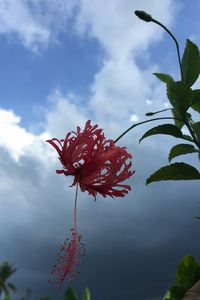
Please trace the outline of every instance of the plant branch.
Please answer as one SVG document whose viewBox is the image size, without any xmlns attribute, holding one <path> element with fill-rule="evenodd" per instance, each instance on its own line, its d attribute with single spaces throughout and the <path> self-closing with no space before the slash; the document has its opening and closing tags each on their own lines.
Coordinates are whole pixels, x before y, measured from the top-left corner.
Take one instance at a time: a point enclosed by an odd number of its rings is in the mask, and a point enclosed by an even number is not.
<svg viewBox="0 0 200 300">
<path fill-rule="evenodd" d="M 179 64 L 181 76 L 181 80 L 183 81 L 183 73 L 182 68 L 180 55 L 179 46 L 178 42 L 174 35 L 169 31 L 169 29 L 160 22 L 153 18 L 152 17 L 152 16 L 143 11 L 138 11 L 136 10 L 135 12 L 136 16 L 137 16 L 144 21 L 149 22 L 153 22 L 155 23 L 164 29 L 171 37 L 174 41 L 176 46 L 178 57 Z"/>
<path fill-rule="evenodd" d="M 153 121 L 167 119 L 178 120 L 183 122 L 185 121 L 179 118 L 167 117 L 160 117 L 158 118 L 154 118 L 150 120 L 147 120 L 134 124 L 121 134 L 114 142 L 116 143 L 118 141 L 127 133 L 132 129 L 135 127 L 139 126 L 139 125 L 147 123 Z M 193 142 L 196 144 L 197 143 L 193 140 L 190 141 Z M 184 139 L 188 141 L 186 138 L 182 137 Z"/>
<path fill-rule="evenodd" d="M 200 149 L 200 144 L 197 140 L 195 134 L 192 129 L 189 122 L 185 117 L 183 120 L 189 131 L 192 137 L 194 142 L 199 149 Z"/>
</svg>

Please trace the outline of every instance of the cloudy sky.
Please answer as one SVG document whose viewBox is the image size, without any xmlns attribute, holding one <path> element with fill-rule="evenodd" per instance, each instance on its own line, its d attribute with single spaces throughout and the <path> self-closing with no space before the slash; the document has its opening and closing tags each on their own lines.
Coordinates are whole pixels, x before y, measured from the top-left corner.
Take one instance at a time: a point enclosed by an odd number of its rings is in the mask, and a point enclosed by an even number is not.
<svg viewBox="0 0 200 300">
<path fill-rule="evenodd" d="M 177 81 L 180 77 L 175 47 L 169 36 L 153 23 L 144 23 L 134 15 L 134 9 L 145 10 L 169 27 L 179 40 L 182 54 L 187 37 L 199 46 L 200 42 L 199 1 L 145 0 L 11 0 L 0 0 L 0 213 L 0 261 L 10 261 L 18 270 L 12 278 L 12 282 L 17 286 L 19 292 L 11 299 L 18 300 L 25 292 L 27 287 L 32 289 L 34 299 L 42 295 L 51 295 L 56 299 L 63 294 L 67 287 L 67 283 L 56 294 L 47 282 L 51 268 L 55 261 L 58 248 L 70 231 L 73 224 L 73 207 L 75 190 L 68 187 L 73 179 L 56 175 L 55 171 L 59 166 L 57 155 L 45 141 L 48 138 L 63 138 L 68 131 L 75 130 L 77 125 L 83 127 L 86 120 L 90 119 L 104 129 L 106 137 L 115 139 L 132 124 L 146 119 L 145 112 L 160 110 L 168 107 L 164 86 L 151 73 L 156 72 L 170 73 Z M 167 289 L 173 282 L 176 267 L 183 255 L 193 255 L 200 260 L 198 239 L 200 224 L 193 216 L 200 214 L 199 181 L 181 182 L 172 181 L 155 183 L 146 186 L 145 182 L 149 175 L 160 167 L 168 164 L 167 156 L 172 146 L 180 141 L 170 137 L 153 137 L 138 143 L 142 134 L 157 123 L 153 123 L 136 128 L 119 141 L 118 145 L 126 146 L 133 157 L 133 168 L 137 171 L 128 182 L 133 188 L 127 197 L 112 199 L 98 196 L 96 202 L 86 193 L 79 193 L 78 204 L 78 227 L 86 246 L 86 254 L 80 275 L 73 284 L 80 296 L 84 287 L 90 287 L 93 300 L 113 300 L 126 299 L 149 300 L 161 299 Z M 197 158 L 192 154 L 176 160 L 191 163 L 198 168 Z M 171 116 L 167 111 L 163 116 Z"/>
</svg>

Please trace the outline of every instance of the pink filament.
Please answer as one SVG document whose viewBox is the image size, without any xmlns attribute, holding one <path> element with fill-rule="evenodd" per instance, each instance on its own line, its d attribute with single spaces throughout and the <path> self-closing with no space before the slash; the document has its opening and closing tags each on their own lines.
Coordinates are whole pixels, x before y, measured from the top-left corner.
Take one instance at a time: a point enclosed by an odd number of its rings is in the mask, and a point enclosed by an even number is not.
<svg viewBox="0 0 200 300">
<path fill-rule="evenodd" d="M 63 244 L 61 244 L 58 254 L 57 262 L 53 267 L 51 273 L 52 274 L 56 275 L 57 280 L 55 281 L 50 281 L 49 279 L 49 283 L 53 283 L 58 284 L 60 288 L 65 279 L 66 277 L 68 280 L 70 284 L 74 278 L 80 273 L 78 268 L 81 262 L 82 262 L 82 258 L 85 254 L 85 248 L 83 243 L 81 243 L 81 237 L 77 232 L 76 213 L 77 203 L 78 187 L 78 183 L 76 187 L 76 192 L 74 210 L 74 226 L 71 230 L 72 237 L 70 241 L 66 239 Z"/>
</svg>

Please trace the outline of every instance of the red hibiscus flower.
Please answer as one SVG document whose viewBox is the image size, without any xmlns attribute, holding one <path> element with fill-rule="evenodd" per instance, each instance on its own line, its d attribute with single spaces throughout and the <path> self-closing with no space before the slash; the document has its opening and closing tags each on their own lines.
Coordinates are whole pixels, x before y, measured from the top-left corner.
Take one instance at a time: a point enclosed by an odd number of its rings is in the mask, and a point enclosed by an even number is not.
<svg viewBox="0 0 200 300">
<path fill-rule="evenodd" d="M 127 160 L 133 157 L 127 152 L 125 147 L 120 147 L 116 146 L 113 140 L 106 140 L 103 133 L 102 129 L 98 129 L 98 125 L 92 126 L 88 120 L 82 133 L 80 127 L 77 127 L 77 132 L 72 131 L 67 134 L 65 139 L 59 140 L 55 138 L 46 142 L 50 143 L 55 148 L 59 155 L 59 159 L 63 166 L 63 170 L 57 170 L 57 174 L 74 175 L 74 180 L 71 186 L 72 186 L 78 183 L 82 192 L 86 191 L 96 199 L 97 192 L 104 197 L 108 196 L 115 197 L 124 197 L 132 188 L 126 184 L 121 184 L 121 182 L 130 177 L 135 171 L 130 172 L 131 162 L 127 163 Z"/>
<path fill-rule="evenodd" d="M 120 147 L 116 146 L 113 140 L 106 140 L 103 133 L 102 129 L 98 129 L 98 125 L 92 126 L 88 120 L 82 133 L 80 127 L 77 127 L 77 132 L 72 131 L 67 134 L 65 139 L 59 140 L 55 138 L 47 141 L 49 143 L 55 148 L 58 153 L 60 162 L 62 163 L 63 169 L 55 171 L 59 174 L 70 175 L 74 176 L 74 180 L 71 186 L 76 185 L 76 190 L 74 212 L 74 227 L 72 230 L 72 239 L 69 241 L 68 239 L 62 244 L 58 253 L 57 263 L 53 267 L 51 274 L 56 275 L 56 281 L 48 281 L 51 283 L 58 283 L 60 287 L 66 278 L 68 278 L 70 282 L 79 272 L 77 268 L 81 261 L 85 253 L 85 248 L 81 241 L 81 237 L 78 233 L 77 229 L 76 214 L 78 187 L 79 185 L 82 192 L 86 191 L 96 199 L 97 192 L 104 197 L 108 196 L 113 197 L 124 197 L 132 188 L 126 184 L 121 184 L 121 182 L 130 177 L 135 172 L 130 170 L 132 163 L 126 161 L 133 157 L 127 152 L 125 147 Z"/>
</svg>

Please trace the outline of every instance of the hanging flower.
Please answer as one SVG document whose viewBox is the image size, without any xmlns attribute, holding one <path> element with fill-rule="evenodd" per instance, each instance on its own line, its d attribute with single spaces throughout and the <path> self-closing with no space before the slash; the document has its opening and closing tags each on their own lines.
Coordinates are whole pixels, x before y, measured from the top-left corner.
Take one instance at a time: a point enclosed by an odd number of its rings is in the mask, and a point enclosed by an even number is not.
<svg viewBox="0 0 200 300">
<path fill-rule="evenodd" d="M 58 283 L 60 288 L 66 277 L 71 282 L 74 277 L 79 273 L 78 267 L 85 253 L 85 249 L 84 245 L 81 241 L 81 237 L 78 233 L 77 228 L 76 215 L 78 188 L 79 185 L 82 192 L 86 191 L 96 199 L 97 192 L 104 197 L 108 196 L 115 197 L 124 197 L 132 188 L 126 184 L 121 184 L 121 182 L 130 177 L 135 171 L 130 171 L 131 163 L 126 161 L 133 157 L 127 152 L 125 147 L 117 147 L 113 140 L 106 140 L 103 133 L 102 129 L 98 129 L 98 125 L 92 126 L 88 120 L 83 131 L 78 126 L 76 132 L 73 131 L 66 134 L 66 138 L 59 140 L 56 138 L 46 141 L 49 143 L 55 148 L 58 153 L 63 169 L 55 171 L 59 174 L 70 175 L 74 176 L 74 180 L 71 186 L 76 185 L 76 190 L 74 210 L 74 227 L 72 230 L 72 240 L 67 239 L 61 246 L 58 255 L 57 263 L 53 267 L 51 274 L 56 275 L 56 281 L 48 281 L 51 283 Z"/>
<path fill-rule="evenodd" d="M 76 132 L 73 131 L 66 134 L 66 138 L 59 140 L 56 138 L 46 141 L 49 143 L 55 148 L 59 155 L 59 159 L 63 166 L 63 169 L 55 171 L 59 174 L 63 174 L 67 176 L 71 175 L 74 176 L 74 180 L 71 186 L 77 185 L 78 183 L 82 192 L 86 191 L 96 199 L 97 192 L 104 197 L 108 196 L 115 197 L 124 197 L 132 188 L 126 184 L 121 184 L 121 182 L 130 177 L 135 171 L 130 172 L 131 162 L 127 163 L 127 160 L 133 157 L 127 152 L 125 147 L 120 147 L 116 146 L 113 140 L 106 140 L 102 129 L 99 129 L 97 125 L 92 126 L 88 120 L 83 131 L 78 126 Z"/>
</svg>

